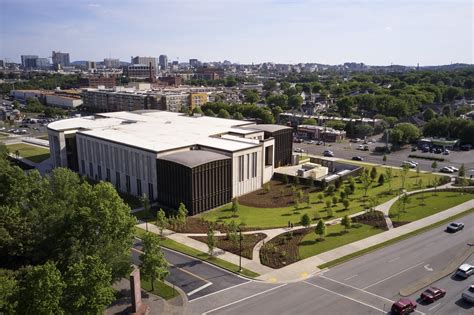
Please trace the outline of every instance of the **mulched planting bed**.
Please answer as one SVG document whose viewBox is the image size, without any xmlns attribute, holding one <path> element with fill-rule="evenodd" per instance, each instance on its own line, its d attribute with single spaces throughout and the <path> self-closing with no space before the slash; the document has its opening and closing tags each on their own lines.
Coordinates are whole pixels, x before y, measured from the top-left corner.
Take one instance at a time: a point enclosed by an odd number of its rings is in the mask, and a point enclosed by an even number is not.
<svg viewBox="0 0 474 315">
<path fill-rule="evenodd" d="M 186 224 L 185 226 L 177 227 L 173 230 L 176 232 L 181 233 L 207 233 L 211 224 L 210 222 L 205 220 L 201 218 L 193 217 L 187 217 Z M 226 227 L 222 224 L 217 223 L 213 223 L 212 225 L 214 230 L 217 231 L 225 232 L 226 231 Z"/>
<path fill-rule="evenodd" d="M 300 260 L 298 246 L 299 244 L 307 233 L 311 232 L 311 229 L 297 229 L 299 230 L 290 231 L 280 235 L 272 239 L 263 246 L 260 251 L 260 259 L 262 264 L 274 268 L 280 268 Z"/>
<path fill-rule="evenodd" d="M 242 245 L 242 257 L 249 258 L 247 259 L 252 259 L 253 247 L 254 249 L 255 245 L 266 237 L 266 234 L 262 233 L 256 233 L 254 234 L 243 234 Z M 227 239 L 227 236 L 217 236 L 217 247 L 223 250 L 239 255 L 239 243 L 236 247 L 231 240 Z M 202 242 L 207 244 L 207 236 L 191 236 L 191 238 Z"/>
<path fill-rule="evenodd" d="M 239 202 L 240 204 L 253 207 L 265 208 L 287 207 L 294 204 L 294 195 L 292 189 L 292 184 L 285 184 L 282 182 L 273 180 L 269 182 L 270 186 L 270 191 L 268 192 L 263 189 L 258 190 L 250 193 L 243 196 L 239 197 Z M 300 185 L 297 185 L 297 188 L 302 190 L 304 194 L 305 193 L 312 193 L 318 191 L 317 187 L 312 187 Z"/>
<path fill-rule="evenodd" d="M 412 222 L 407 221 L 409 222 L 401 221 L 394 221 L 392 220 L 393 227 L 396 228 L 402 226 L 406 224 L 410 223 Z"/>
<path fill-rule="evenodd" d="M 352 218 L 352 222 L 355 223 L 360 223 L 368 225 L 387 231 L 388 229 L 383 213 L 379 211 L 374 211 L 372 212 L 368 212 Z"/>
</svg>

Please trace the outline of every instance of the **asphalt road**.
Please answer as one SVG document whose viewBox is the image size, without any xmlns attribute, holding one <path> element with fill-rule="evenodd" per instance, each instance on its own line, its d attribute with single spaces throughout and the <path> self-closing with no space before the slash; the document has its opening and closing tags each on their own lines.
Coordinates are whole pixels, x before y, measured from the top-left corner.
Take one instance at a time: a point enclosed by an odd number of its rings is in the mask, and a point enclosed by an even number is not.
<svg viewBox="0 0 474 315">
<path fill-rule="evenodd" d="M 389 246 L 337 266 L 323 273 L 303 281 L 286 284 L 270 284 L 249 282 L 213 295 L 188 303 L 186 313 L 191 314 L 323 314 L 381 314 L 388 313 L 393 302 L 400 298 L 400 290 L 432 273 L 440 270 L 447 266 L 456 255 L 474 241 L 474 213 L 461 219 L 466 225 L 463 231 L 452 234 L 446 233 L 443 226 Z M 432 284 L 447 289 L 447 295 L 442 299 L 428 305 L 419 304 L 416 314 L 474 314 L 474 306 L 461 301 L 461 292 L 471 284 L 472 279 L 460 280 L 448 276 Z M 465 261 L 474 263 L 474 257 L 472 256 Z M 416 299 L 422 290 L 410 298 Z"/>
<path fill-rule="evenodd" d="M 438 166 L 437 171 L 443 167 L 451 165 L 458 168 L 464 163 L 468 175 L 473 174 L 474 176 L 474 150 L 468 151 L 453 151 L 448 155 L 428 153 L 422 153 L 420 150 L 413 152 L 409 149 L 404 149 L 387 154 L 387 165 L 400 167 L 404 160 L 414 160 L 419 163 L 420 170 L 425 171 L 432 171 L 431 165 L 434 161 L 415 158 L 409 158 L 408 155 L 413 154 L 423 156 L 429 156 L 440 157 L 447 160 L 444 162 L 437 162 Z M 357 150 L 358 143 L 327 143 L 327 146 L 304 143 L 294 143 L 292 148 L 303 148 L 308 154 L 321 155 L 327 149 L 333 151 L 336 158 L 340 158 L 350 160 L 355 156 L 359 156 L 363 157 L 364 161 L 378 164 L 382 164 L 383 155 L 378 153 L 373 152 L 374 146 L 382 146 L 384 143 L 369 144 L 369 151 Z M 472 173 L 468 170 L 473 170 Z"/>
<path fill-rule="evenodd" d="M 189 301 L 202 297 L 219 291 L 250 281 L 246 279 L 202 261 L 174 251 L 170 250 L 166 248 L 162 248 L 166 259 L 170 264 L 170 275 L 165 279 L 185 292 Z M 140 240 L 136 240 L 132 254 L 133 263 L 139 265 L 139 261 L 140 251 L 142 248 Z"/>
</svg>

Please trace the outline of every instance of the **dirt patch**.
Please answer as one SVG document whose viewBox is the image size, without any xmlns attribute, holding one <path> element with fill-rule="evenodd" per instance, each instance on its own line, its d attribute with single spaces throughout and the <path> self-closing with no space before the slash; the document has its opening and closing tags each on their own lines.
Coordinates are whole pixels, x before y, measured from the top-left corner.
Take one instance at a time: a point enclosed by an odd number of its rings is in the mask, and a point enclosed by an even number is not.
<svg viewBox="0 0 474 315">
<path fill-rule="evenodd" d="M 372 212 L 368 212 L 352 218 L 352 222 L 355 223 L 360 223 L 368 225 L 387 231 L 388 229 L 383 213 L 379 211 L 374 211 Z"/>
<path fill-rule="evenodd" d="M 318 188 L 309 186 L 288 184 L 274 180 L 269 182 L 269 190 L 261 189 L 239 197 L 239 203 L 248 206 L 262 208 L 270 208 L 287 207 L 294 204 L 295 194 L 293 186 L 295 186 L 297 190 L 302 190 L 304 195 L 318 191 Z"/>
<path fill-rule="evenodd" d="M 253 234 L 242 234 L 242 257 L 249 258 L 247 259 L 252 259 L 253 247 L 254 249 L 255 245 L 266 237 L 266 234 L 262 233 L 257 233 Z M 239 255 L 240 247 L 239 249 L 240 244 L 238 243 L 236 244 L 229 239 L 225 236 L 217 236 L 217 247 L 223 250 L 230 252 L 234 254 Z M 207 244 L 207 236 L 190 236 L 194 239 L 202 242 Z"/>
<path fill-rule="evenodd" d="M 272 239 L 263 246 L 260 251 L 260 259 L 262 264 L 274 268 L 280 268 L 300 260 L 298 246 L 306 234 L 311 232 L 311 229 L 297 229 L 299 230 L 290 231 L 280 235 Z"/>
</svg>

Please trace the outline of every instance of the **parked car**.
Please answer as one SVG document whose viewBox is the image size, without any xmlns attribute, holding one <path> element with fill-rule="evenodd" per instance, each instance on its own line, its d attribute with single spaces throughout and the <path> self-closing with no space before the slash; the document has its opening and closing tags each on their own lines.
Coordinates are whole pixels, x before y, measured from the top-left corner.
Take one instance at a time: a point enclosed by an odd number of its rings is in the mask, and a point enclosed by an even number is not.
<svg viewBox="0 0 474 315">
<path fill-rule="evenodd" d="M 323 156 L 328 157 L 334 157 L 334 153 L 333 152 L 329 150 L 325 150 L 323 153 Z"/>
<path fill-rule="evenodd" d="M 415 165 L 416 166 L 418 166 L 419 163 L 413 160 L 409 160 L 407 161 Z"/>
<path fill-rule="evenodd" d="M 403 161 L 401 165 L 402 167 L 405 166 L 409 167 L 410 168 L 416 168 L 416 165 L 408 161 Z"/>
<path fill-rule="evenodd" d="M 449 232 L 456 232 L 462 230 L 464 227 L 464 223 L 460 222 L 453 222 L 449 224 L 446 229 Z"/>
<path fill-rule="evenodd" d="M 460 277 L 463 278 L 467 278 L 471 275 L 474 274 L 474 266 L 466 263 L 467 264 L 462 264 L 457 270 L 455 275 Z"/>
<path fill-rule="evenodd" d="M 424 153 L 430 152 L 430 149 L 427 147 L 423 147 L 422 150 L 423 154 Z"/>
<path fill-rule="evenodd" d="M 310 144 L 315 144 L 315 141 L 313 140 L 311 140 L 306 143 Z"/>
<path fill-rule="evenodd" d="M 301 148 L 296 148 L 295 147 L 294 152 L 300 153 L 303 153 L 305 151 Z"/>
<path fill-rule="evenodd" d="M 391 313 L 394 314 L 399 314 L 403 315 L 404 314 L 408 314 L 416 310 L 417 304 L 416 302 L 409 299 L 403 298 L 394 303 L 391 308 Z"/>
<path fill-rule="evenodd" d="M 459 170 L 459 169 L 453 166 L 446 166 L 449 168 L 452 170 L 454 171 L 452 172 L 458 172 Z"/>
<path fill-rule="evenodd" d="M 450 151 L 446 149 L 445 149 L 442 154 L 445 155 L 449 155 Z"/>
<path fill-rule="evenodd" d="M 474 303 L 474 284 L 473 284 L 467 288 L 467 289 L 463 291 L 462 296 L 463 299 L 471 303 Z"/>
<path fill-rule="evenodd" d="M 445 290 L 435 287 L 430 287 L 420 294 L 420 299 L 426 302 L 431 303 L 445 296 L 446 292 Z"/>
<path fill-rule="evenodd" d="M 323 140 L 322 142 L 321 140 L 316 143 L 318 145 L 322 145 L 323 144 Z"/>
<path fill-rule="evenodd" d="M 465 145 L 461 145 L 460 148 L 460 149 L 464 151 L 468 151 L 472 149 L 472 145 L 470 144 L 463 144 Z"/>
<path fill-rule="evenodd" d="M 351 160 L 359 161 L 363 161 L 363 158 L 360 156 L 355 156 L 351 158 L 353 159 Z"/>
<path fill-rule="evenodd" d="M 444 167 L 440 169 L 440 172 L 447 173 L 454 173 L 454 172 L 451 168 L 447 167 Z"/>
</svg>

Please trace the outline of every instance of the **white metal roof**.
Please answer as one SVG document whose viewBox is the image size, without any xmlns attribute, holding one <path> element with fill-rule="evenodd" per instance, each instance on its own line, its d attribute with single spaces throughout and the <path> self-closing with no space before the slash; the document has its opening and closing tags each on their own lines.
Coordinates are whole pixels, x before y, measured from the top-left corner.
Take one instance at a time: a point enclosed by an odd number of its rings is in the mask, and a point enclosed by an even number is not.
<svg viewBox="0 0 474 315">
<path fill-rule="evenodd" d="M 185 114 L 162 111 L 148 111 L 144 112 L 119 112 L 105 113 L 94 116 L 67 119 L 54 122 L 48 125 L 49 130 L 62 131 L 77 129 L 77 133 L 123 144 L 138 147 L 156 152 L 160 152 L 195 145 L 200 145 L 227 151 L 237 151 L 258 146 L 257 141 L 250 141 L 244 139 L 221 138 L 216 136 L 252 123 L 244 121 L 209 117 L 190 117 Z"/>
</svg>

